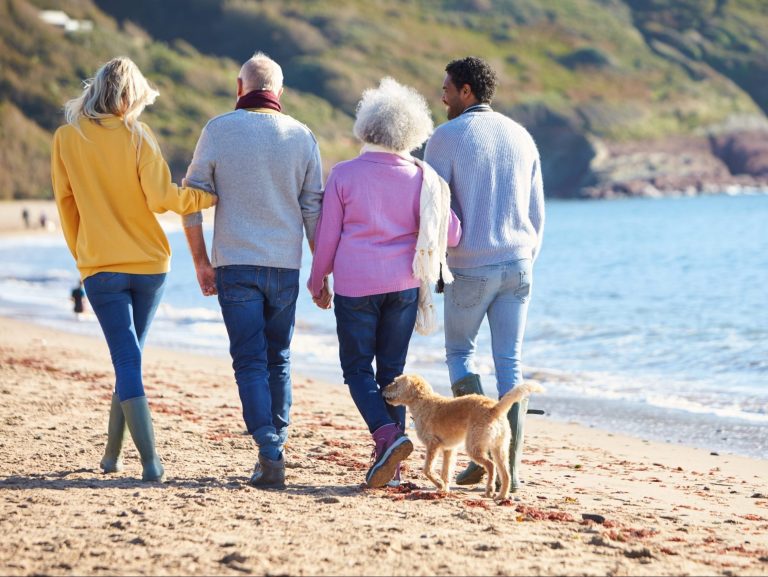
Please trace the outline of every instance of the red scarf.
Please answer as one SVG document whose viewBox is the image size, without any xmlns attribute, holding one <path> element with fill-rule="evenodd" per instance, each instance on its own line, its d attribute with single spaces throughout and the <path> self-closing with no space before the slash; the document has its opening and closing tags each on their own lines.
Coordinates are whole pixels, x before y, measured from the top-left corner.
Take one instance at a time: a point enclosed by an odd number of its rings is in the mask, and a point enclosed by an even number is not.
<svg viewBox="0 0 768 577">
<path fill-rule="evenodd" d="M 265 90 L 254 90 L 240 97 L 237 101 L 235 109 L 270 109 L 281 112 L 281 105 L 277 96 L 273 92 Z"/>
</svg>

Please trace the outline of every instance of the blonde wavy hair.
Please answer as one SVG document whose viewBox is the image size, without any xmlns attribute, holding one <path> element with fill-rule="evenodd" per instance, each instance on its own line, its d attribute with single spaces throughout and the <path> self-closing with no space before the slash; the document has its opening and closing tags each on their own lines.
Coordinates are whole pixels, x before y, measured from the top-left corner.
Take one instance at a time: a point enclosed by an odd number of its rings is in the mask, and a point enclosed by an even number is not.
<svg viewBox="0 0 768 577">
<path fill-rule="evenodd" d="M 426 141 L 432 132 L 434 127 L 429 107 L 424 97 L 413 88 L 399 83 L 391 77 L 384 77 L 377 88 L 365 90 L 357 107 L 356 118 L 353 129 L 354 134 L 361 142 L 380 146 L 398 152 L 408 152 L 417 148 Z"/>
<path fill-rule="evenodd" d="M 93 77 L 84 81 L 84 90 L 80 96 L 67 102 L 64 107 L 66 121 L 80 132 L 80 121 L 84 118 L 98 122 L 109 117 L 120 117 L 127 128 L 137 140 L 137 153 L 145 139 L 153 150 L 157 151 L 158 146 L 155 140 L 138 119 L 146 106 L 152 104 L 160 93 L 152 87 L 134 62 L 129 57 L 116 57 L 101 66 Z"/>
</svg>

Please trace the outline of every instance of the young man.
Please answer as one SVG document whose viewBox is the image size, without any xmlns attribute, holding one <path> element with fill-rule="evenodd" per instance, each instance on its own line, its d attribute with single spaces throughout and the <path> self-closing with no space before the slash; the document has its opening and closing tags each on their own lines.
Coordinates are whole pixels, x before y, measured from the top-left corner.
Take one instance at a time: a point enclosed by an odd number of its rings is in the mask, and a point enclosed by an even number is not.
<svg viewBox="0 0 768 577">
<path fill-rule="evenodd" d="M 446 357 L 454 396 L 483 392 L 474 364 L 477 335 L 483 319 L 488 316 L 499 398 L 522 381 L 521 351 L 532 282 L 532 268 L 541 246 L 544 221 L 544 198 L 538 150 L 530 134 L 519 124 L 490 108 L 496 85 L 496 74 L 486 62 L 476 57 L 467 57 L 447 64 L 442 97 L 449 121 L 437 128 L 426 147 L 425 159 L 450 185 L 453 209 L 462 223 L 464 233 L 458 246 L 448 249 L 448 263 L 455 281 L 445 287 L 445 323 Z M 512 406 L 508 416 L 512 429 L 510 456 L 513 492 L 519 488 L 519 468 L 523 439 L 523 425 L 528 403 L 524 400 Z M 458 484 L 474 484 L 481 480 L 484 469 L 473 463 L 457 477 Z"/>
<path fill-rule="evenodd" d="M 283 456 L 292 399 L 290 368 L 290 346 L 294 326 L 304 230 L 311 245 L 322 201 L 322 168 L 318 144 L 308 127 L 281 112 L 280 97 L 282 93 L 283 75 L 279 65 L 262 53 L 257 53 L 242 66 L 237 82 L 237 104 L 235 110 L 212 119 L 203 129 L 186 176 L 186 182 L 217 193 L 219 201 L 215 217 L 212 259 L 207 254 L 200 213 L 184 218 L 184 227 L 203 295 L 217 294 L 230 341 L 230 351 L 247 429 L 259 447 L 259 456 L 249 484 L 263 488 L 285 488 L 285 461 Z"/>
</svg>

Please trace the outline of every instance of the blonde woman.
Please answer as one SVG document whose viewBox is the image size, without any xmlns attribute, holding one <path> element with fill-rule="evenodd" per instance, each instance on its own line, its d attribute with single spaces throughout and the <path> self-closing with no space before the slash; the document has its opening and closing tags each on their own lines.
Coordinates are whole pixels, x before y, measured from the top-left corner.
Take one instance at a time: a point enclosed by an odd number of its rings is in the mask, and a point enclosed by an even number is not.
<svg viewBox="0 0 768 577">
<path fill-rule="evenodd" d="M 143 344 L 162 295 L 171 255 L 168 241 L 154 214 L 171 210 L 182 215 L 215 205 L 216 197 L 204 191 L 175 185 L 154 136 L 147 125 L 137 120 L 145 107 L 153 102 L 159 94 L 149 84 L 139 69 L 128 57 L 118 57 L 104 64 L 92 79 L 87 80 L 82 94 L 65 105 L 66 124 L 58 129 L 54 136 L 52 159 L 52 182 L 64 236 L 82 277 L 89 301 L 99 321 L 109 348 L 116 376 L 108 427 L 108 440 L 101 466 L 105 474 L 122 470 L 121 450 L 126 423 L 141 457 L 144 481 L 163 481 L 164 469 L 156 451 L 151 415 L 143 386 L 141 368 Z"/>
<path fill-rule="evenodd" d="M 372 434 L 374 445 L 373 463 L 365 478 L 369 488 L 399 483 L 399 463 L 409 455 L 414 446 L 405 434 L 405 408 L 388 405 L 381 390 L 403 372 L 409 344 L 414 329 L 427 334 L 437 328 L 430 292 L 442 269 L 446 283 L 452 280 L 445 262 L 447 246 L 455 246 L 461 237 L 461 225 L 450 207 L 450 193 L 447 185 L 432 168 L 409 154 L 429 137 L 433 126 L 427 102 L 417 91 L 385 77 L 379 87 L 365 91 L 357 109 L 354 134 L 365 145 L 357 158 L 334 165 L 327 181 L 321 216 L 315 235 L 315 252 L 308 287 L 318 307 L 330 308 L 331 295 L 325 278 L 332 273 L 340 359 L 345 383 L 349 386 L 352 398 Z"/>
</svg>

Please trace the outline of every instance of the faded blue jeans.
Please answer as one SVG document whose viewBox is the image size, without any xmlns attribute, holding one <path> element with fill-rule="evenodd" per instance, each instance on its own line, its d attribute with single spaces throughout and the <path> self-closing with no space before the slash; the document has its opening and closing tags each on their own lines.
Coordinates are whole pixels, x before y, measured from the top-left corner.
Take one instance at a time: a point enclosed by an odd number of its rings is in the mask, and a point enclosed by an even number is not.
<svg viewBox="0 0 768 577">
<path fill-rule="evenodd" d="M 393 423 L 405 430 L 405 407 L 388 405 L 382 395 L 382 389 L 403 372 L 410 340 L 415 326 L 418 304 L 418 287 L 401 291 L 360 297 L 348 297 L 336 294 L 334 298 L 334 309 L 337 322 L 337 333 L 339 341 L 339 354 L 345 383 L 349 386 L 352 398 L 371 433 L 382 426 Z M 374 375 L 373 362 L 375 358 L 376 370 Z"/>
<path fill-rule="evenodd" d="M 451 384 L 471 373 L 477 373 L 474 361 L 478 331 L 483 320 L 487 316 L 491 334 L 491 343 L 496 375 L 498 395 L 502 396 L 522 381 L 521 355 L 532 283 L 532 262 L 529 258 L 473 268 L 451 268 L 455 282 L 445 285 L 444 317 L 446 356 Z"/>
<path fill-rule="evenodd" d="M 115 372 L 116 379 L 115 390 L 121 402 L 133 398 L 145 396 L 142 377 L 142 353 L 145 340 L 150 326 L 160 302 L 165 288 L 166 274 L 132 274 L 116 272 L 100 272 L 84 279 L 84 287 L 91 307 L 96 315 L 107 342 Z"/>
<path fill-rule="evenodd" d="M 216 268 L 218 298 L 230 342 L 230 350 L 246 428 L 258 445 L 260 454 L 272 460 L 279 460 L 286 440 L 292 401 L 292 388 L 290 370 L 290 346 L 294 329 L 296 304 L 299 288 L 299 270 L 259 266 L 237 265 Z"/>
</svg>

